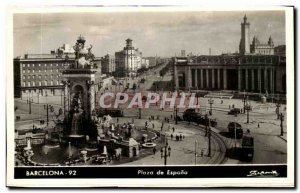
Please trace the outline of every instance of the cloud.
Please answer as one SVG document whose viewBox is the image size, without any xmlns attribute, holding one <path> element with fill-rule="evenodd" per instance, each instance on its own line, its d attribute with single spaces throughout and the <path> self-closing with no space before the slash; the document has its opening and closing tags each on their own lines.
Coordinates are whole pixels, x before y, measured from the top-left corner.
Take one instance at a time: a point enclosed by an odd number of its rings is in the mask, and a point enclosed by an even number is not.
<svg viewBox="0 0 300 193">
<path fill-rule="evenodd" d="M 140 13 L 136 12 L 100 13 L 58 13 L 36 14 L 18 14 L 14 15 L 14 56 L 21 55 L 25 53 L 48 53 L 52 50 L 65 43 L 73 45 L 76 41 L 77 37 L 81 34 L 85 36 L 88 44 L 93 44 L 94 55 L 101 56 L 108 52 L 112 54 L 116 51 L 122 50 L 125 45 L 125 39 L 129 38 L 133 39 L 133 44 L 143 52 L 143 55 L 152 56 L 156 54 L 164 56 L 171 56 L 183 49 L 197 53 L 207 53 L 210 47 L 216 55 L 226 51 L 237 51 L 240 37 L 240 24 L 245 13 L 247 14 L 248 19 L 251 24 L 251 37 L 258 35 L 263 43 L 271 34 L 275 44 L 285 44 L 285 16 L 283 11 L 249 11 L 245 12 L 237 11 L 225 12 L 213 12 L 146 12 Z"/>
</svg>

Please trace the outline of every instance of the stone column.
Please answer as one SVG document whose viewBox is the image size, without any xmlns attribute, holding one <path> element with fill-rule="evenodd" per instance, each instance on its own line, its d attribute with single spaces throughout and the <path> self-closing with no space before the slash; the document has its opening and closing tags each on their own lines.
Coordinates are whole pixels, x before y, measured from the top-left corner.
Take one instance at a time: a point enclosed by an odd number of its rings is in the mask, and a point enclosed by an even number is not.
<svg viewBox="0 0 300 193">
<path fill-rule="evenodd" d="M 251 69 L 251 88 L 253 92 L 255 90 L 255 86 L 254 81 L 255 83 L 254 79 L 255 81 L 254 73 L 254 69 Z"/>
<path fill-rule="evenodd" d="M 66 114 L 69 110 L 69 96 L 70 98 L 69 88 L 67 84 L 65 84 L 64 87 L 64 106 L 65 104 L 64 109 L 64 115 L 67 116 L 67 114 Z"/>
<path fill-rule="evenodd" d="M 227 70 L 225 69 L 223 69 L 223 89 L 226 90 L 227 88 Z"/>
<path fill-rule="evenodd" d="M 195 69 L 194 71 L 195 75 L 194 78 L 195 76 L 195 82 L 194 80 L 195 84 L 195 87 L 198 88 L 198 78 L 197 71 L 199 70 Z"/>
<path fill-rule="evenodd" d="M 248 86 L 248 70 L 246 67 L 245 72 L 245 79 L 246 83 L 245 88 L 246 86 L 245 90 L 248 91 L 249 87 Z"/>
<path fill-rule="evenodd" d="M 189 78 L 190 80 L 189 73 L 189 69 L 188 71 L 189 67 L 187 66 L 185 66 L 185 89 L 187 89 L 188 91 L 189 87 Z"/>
<path fill-rule="evenodd" d="M 265 94 L 267 89 L 268 91 L 268 85 L 267 72 L 267 68 L 265 68 L 264 71 L 264 92 Z"/>
<path fill-rule="evenodd" d="M 207 68 L 206 71 L 206 88 L 209 88 L 209 73 Z"/>
<path fill-rule="evenodd" d="M 258 74 L 258 89 L 260 92 L 261 94 L 261 69 L 259 69 L 261 68 L 257 69 L 258 73 L 257 76 Z"/>
<path fill-rule="evenodd" d="M 175 90 L 178 91 L 179 87 L 178 75 L 177 66 L 177 60 L 175 56 L 174 69 L 174 80 Z"/>
<path fill-rule="evenodd" d="M 212 89 L 216 88 L 215 87 L 215 80 L 214 71 L 216 70 L 212 69 Z"/>
<path fill-rule="evenodd" d="M 203 87 L 203 69 L 200 69 L 200 86 L 202 90 Z"/>
<path fill-rule="evenodd" d="M 95 97 L 94 99 L 95 95 L 94 97 L 95 92 L 94 88 L 95 88 L 94 84 L 90 84 L 92 85 L 89 85 L 89 92 L 90 96 L 89 100 L 90 106 L 90 114 L 94 109 L 95 111 Z"/>
<path fill-rule="evenodd" d="M 271 67 L 270 72 L 270 93 L 272 93 L 273 95 L 274 90 L 273 87 L 274 89 L 274 85 L 273 82 L 274 84 L 273 77 L 273 70 Z"/>
<path fill-rule="evenodd" d="M 220 85 L 220 69 L 217 69 L 217 88 L 220 89 L 221 88 Z"/>
<path fill-rule="evenodd" d="M 189 88 L 189 91 L 192 86 L 192 77 L 191 68 L 189 65 L 188 70 L 188 86 L 189 84 L 188 90 Z"/>
<path fill-rule="evenodd" d="M 241 75 L 242 77 L 241 73 L 241 69 L 239 67 L 238 72 L 238 90 L 241 91 L 242 87 L 241 82 L 242 78 Z"/>
</svg>

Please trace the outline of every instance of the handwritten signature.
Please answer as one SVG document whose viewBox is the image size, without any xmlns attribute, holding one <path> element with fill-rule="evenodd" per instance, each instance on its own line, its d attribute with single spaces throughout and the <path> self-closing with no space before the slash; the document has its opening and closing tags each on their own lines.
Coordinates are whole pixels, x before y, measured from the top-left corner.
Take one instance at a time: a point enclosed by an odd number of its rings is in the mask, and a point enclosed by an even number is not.
<svg viewBox="0 0 300 193">
<path fill-rule="evenodd" d="M 279 173 L 275 170 L 269 171 L 265 171 L 251 170 L 249 174 L 246 176 L 249 177 L 264 176 L 275 176 L 273 177 L 279 176 Z"/>
</svg>

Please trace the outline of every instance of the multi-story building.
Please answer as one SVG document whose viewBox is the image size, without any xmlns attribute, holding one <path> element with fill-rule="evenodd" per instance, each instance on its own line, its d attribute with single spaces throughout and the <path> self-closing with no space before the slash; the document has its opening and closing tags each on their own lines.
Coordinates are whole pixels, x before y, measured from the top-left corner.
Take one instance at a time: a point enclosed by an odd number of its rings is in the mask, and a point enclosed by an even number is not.
<svg viewBox="0 0 300 193">
<path fill-rule="evenodd" d="M 142 57 L 141 67 L 144 68 L 149 68 L 149 59 L 143 58 Z"/>
<path fill-rule="evenodd" d="M 25 54 L 24 57 L 18 57 L 14 58 L 14 96 L 19 98 L 22 97 L 28 97 L 40 95 L 61 95 L 63 91 L 62 78 L 62 70 L 73 64 L 75 60 L 75 55 L 71 48 L 65 49 L 69 46 L 64 46 L 54 51 L 49 54 Z M 94 58 L 94 62 L 95 68 L 100 68 L 100 58 Z M 97 71 L 97 75 L 101 74 L 101 69 Z M 80 38 L 84 38 L 81 35 Z"/>
<path fill-rule="evenodd" d="M 274 54 L 276 55 L 285 56 L 286 54 L 286 46 L 284 45 L 278 45 L 280 46 L 276 46 L 274 49 Z"/>
<path fill-rule="evenodd" d="M 131 39 L 127 39 L 126 42 L 126 46 L 122 49 L 124 50 L 115 53 L 115 57 L 116 71 L 117 76 L 132 76 L 136 75 L 137 69 L 141 68 L 142 58 L 142 52 L 141 52 L 137 49 L 134 48 L 132 44 L 132 40 Z"/>
<path fill-rule="evenodd" d="M 267 53 L 262 53 L 258 52 L 270 48 L 255 47 L 256 51 L 251 52 L 248 39 L 250 27 L 250 25 L 245 15 L 241 32 L 242 36 L 240 44 L 240 53 L 234 54 L 210 55 L 206 55 L 187 57 L 177 57 L 173 58 L 174 70 L 174 85 L 177 90 L 234 90 L 261 93 L 286 93 L 286 62 L 284 54 L 274 55 L 274 50 Z M 276 51 L 275 53 L 282 52 L 283 46 L 275 49 L 282 51 Z M 274 46 L 272 39 L 270 38 L 268 44 Z"/>
<path fill-rule="evenodd" d="M 269 39 L 267 43 L 260 43 L 260 42 L 257 37 L 254 36 L 253 41 L 252 39 L 252 44 L 250 46 L 250 50 L 251 54 L 269 55 L 274 55 L 274 44 L 272 39 L 270 35 Z"/>
<path fill-rule="evenodd" d="M 115 61 L 115 56 L 113 55 L 108 54 L 106 55 L 105 56 L 101 58 L 101 69 L 103 74 L 111 75 L 114 71 L 115 73 L 116 68 Z"/>
</svg>

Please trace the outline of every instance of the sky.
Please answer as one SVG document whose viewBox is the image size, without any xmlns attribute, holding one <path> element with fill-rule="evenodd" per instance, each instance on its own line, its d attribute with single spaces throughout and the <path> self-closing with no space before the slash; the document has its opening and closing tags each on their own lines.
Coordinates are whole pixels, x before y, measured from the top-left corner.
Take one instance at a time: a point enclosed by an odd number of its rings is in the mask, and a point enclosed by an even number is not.
<svg viewBox="0 0 300 193">
<path fill-rule="evenodd" d="M 85 37 L 87 45 L 92 44 L 95 56 L 100 57 L 108 53 L 113 54 L 117 51 L 122 50 L 125 45 L 125 41 L 128 37 L 133 40 L 133 46 L 141 51 L 145 57 L 152 56 L 170 57 L 180 53 L 180 50 L 186 50 L 186 53 L 200 54 L 208 54 L 211 47 L 211 54 L 233 53 L 238 51 L 239 42 L 241 37 L 241 23 L 245 14 L 246 14 L 250 23 L 250 37 L 257 36 L 260 42 L 267 42 L 271 35 L 275 45 L 285 44 L 285 15 L 283 11 L 225 11 L 211 12 L 199 11 L 197 12 L 132 12 L 80 13 L 22 13 L 14 14 L 13 21 L 14 49 L 14 57 L 26 54 L 44 54 L 56 49 L 64 44 L 75 45 L 77 39 L 80 34 Z"/>
</svg>

